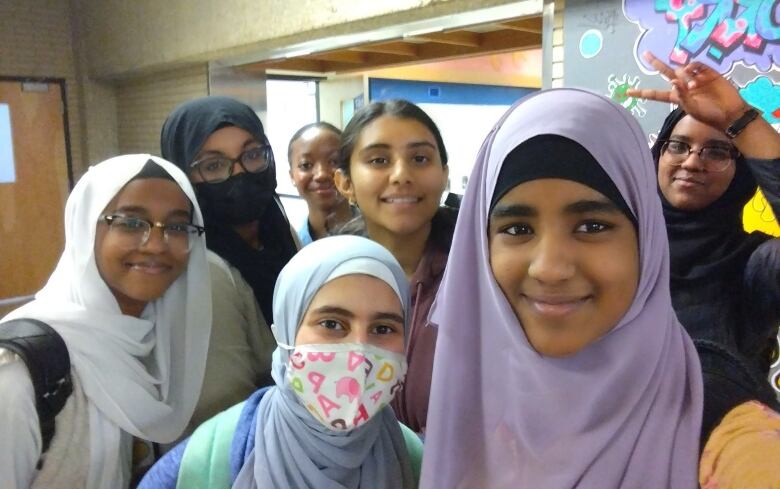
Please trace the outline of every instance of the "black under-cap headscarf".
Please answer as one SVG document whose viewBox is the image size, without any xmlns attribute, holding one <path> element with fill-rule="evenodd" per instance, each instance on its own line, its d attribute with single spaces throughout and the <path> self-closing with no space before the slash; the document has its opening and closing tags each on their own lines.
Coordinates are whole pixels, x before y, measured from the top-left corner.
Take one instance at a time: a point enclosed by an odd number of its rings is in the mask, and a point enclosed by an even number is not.
<svg viewBox="0 0 780 489">
<path fill-rule="evenodd" d="M 766 234 L 757 232 L 748 234 L 744 230 L 742 222 L 743 208 L 756 192 L 757 184 L 747 165 L 744 156 L 740 155 L 736 160 L 736 169 L 734 177 L 724 194 L 711 204 L 703 209 L 695 211 L 685 211 L 674 207 L 665 198 L 659 188 L 669 240 L 672 286 L 688 283 L 708 282 L 721 279 L 740 280 L 749 257 L 758 246 L 769 238 Z M 666 118 L 651 151 L 657 170 L 664 140 L 669 138 L 678 122 L 687 114 L 678 107 Z"/>
<path fill-rule="evenodd" d="M 207 231 L 207 247 L 236 267 L 251 287 L 268 324 L 273 323 L 272 304 L 273 291 L 278 274 L 297 250 L 290 226 L 276 192 L 276 169 L 272 158 L 267 169 L 258 175 L 262 190 L 271 193 L 273 200 L 258 219 L 260 227 L 259 234 L 264 249 L 256 250 L 251 247 L 223 220 L 214 215 L 208 205 L 201 204 Z M 217 130 L 229 126 L 235 126 L 249 132 L 260 144 L 268 144 L 261 121 L 255 112 L 247 105 L 231 98 L 219 96 L 209 96 L 186 102 L 175 109 L 164 123 L 161 134 L 161 146 L 162 156 L 176 165 L 188 175 L 191 164 L 209 136 Z M 204 184 L 195 185 L 199 200 L 203 198 L 201 194 Z"/>
<path fill-rule="evenodd" d="M 543 178 L 551 178 L 568 180 L 580 183 L 601 193 L 606 197 L 637 227 L 636 219 L 614 183 L 602 167 L 589 151 L 576 141 L 560 135 L 546 134 L 533 137 L 514 148 L 506 157 L 499 173 L 490 206 L 491 210 L 501 198 L 513 188 L 522 183 Z"/>
</svg>

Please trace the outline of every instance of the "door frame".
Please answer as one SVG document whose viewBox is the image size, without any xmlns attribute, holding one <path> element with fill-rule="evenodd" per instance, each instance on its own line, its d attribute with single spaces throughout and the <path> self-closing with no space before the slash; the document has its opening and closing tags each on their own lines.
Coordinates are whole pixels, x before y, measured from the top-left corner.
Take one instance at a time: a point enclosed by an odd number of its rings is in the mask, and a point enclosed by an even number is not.
<svg viewBox="0 0 780 489">
<path fill-rule="evenodd" d="M 66 160 L 69 192 L 73 189 L 74 184 L 73 169 L 69 128 L 69 113 L 67 100 L 66 83 L 65 78 L 53 77 L 27 76 L 16 76 L 0 75 L 0 82 L 13 82 L 26 83 L 24 82 L 55 84 L 59 85 L 62 104 L 62 113 L 65 142 Z"/>
</svg>

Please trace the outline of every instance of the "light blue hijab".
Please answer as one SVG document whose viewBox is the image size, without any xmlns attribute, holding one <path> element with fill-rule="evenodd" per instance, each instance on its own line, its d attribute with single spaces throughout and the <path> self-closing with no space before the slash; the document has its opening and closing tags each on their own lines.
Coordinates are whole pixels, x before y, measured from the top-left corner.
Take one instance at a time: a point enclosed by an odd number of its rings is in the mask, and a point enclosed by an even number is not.
<svg viewBox="0 0 780 489">
<path fill-rule="evenodd" d="M 363 426 L 348 432 L 330 431 L 323 426 L 300 404 L 288 383 L 286 372 L 289 356 L 289 350 L 278 347 L 273 356 L 272 373 L 277 385 L 264 394 L 258 408 L 255 447 L 246 460 L 233 486 L 239 489 L 257 488 L 334 489 L 349 488 L 396 489 L 414 487 L 413 475 L 400 426 L 391 408 L 387 406 Z M 373 241 L 358 236 L 336 236 L 318 240 L 299 251 L 283 269 L 277 280 L 273 298 L 274 326 L 277 343 L 294 345 L 299 326 L 315 294 L 328 280 L 334 270 L 353 260 L 375 260 L 390 271 L 395 283 L 386 282 L 395 290 L 399 291 L 405 316 L 409 309 L 408 283 L 401 267 L 389 251 Z"/>
</svg>

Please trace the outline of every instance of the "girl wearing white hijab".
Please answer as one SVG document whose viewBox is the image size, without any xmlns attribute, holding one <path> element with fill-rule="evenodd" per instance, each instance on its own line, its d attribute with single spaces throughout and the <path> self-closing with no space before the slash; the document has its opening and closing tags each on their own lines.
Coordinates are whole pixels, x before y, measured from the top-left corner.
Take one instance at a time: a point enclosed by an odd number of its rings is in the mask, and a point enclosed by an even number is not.
<svg viewBox="0 0 780 489">
<path fill-rule="evenodd" d="M 273 297 L 274 331 L 278 345 L 273 357 L 272 370 L 276 386 L 261 389 L 244 402 L 224 412 L 200 426 L 190 438 L 168 453 L 146 474 L 138 489 L 192 488 L 283 489 L 410 489 L 416 486 L 421 454 L 421 442 L 411 430 L 400 425 L 388 404 L 401 387 L 406 371 L 404 348 L 409 300 L 408 285 L 403 270 L 390 252 L 371 240 L 355 236 L 341 236 L 319 239 L 298 252 L 284 268 L 277 281 Z"/>
<path fill-rule="evenodd" d="M 32 383 L 23 363 L 12 352 L 0 349 L 0 472 L 3 488 L 58 487 L 98 489 L 126 488 L 130 485 L 133 437 L 163 443 L 171 442 L 183 431 L 192 414 L 202 383 L 209 337 L 211 310 L 210 291 L 202 215 L 187 177 L 175 165 L 151 155 L 128 155 L 112 158 L 91 168 L 73 189 L 65 207 L 65 249 L 54 271 L 34 300 L 2 319 L 33 318 L 49 324 L 64 340 L 70 356 L 73 392 L 55 419 L 56 429 L 48 451 L 41 457 L 42 443 L 35 406 Z"/>
</svg>

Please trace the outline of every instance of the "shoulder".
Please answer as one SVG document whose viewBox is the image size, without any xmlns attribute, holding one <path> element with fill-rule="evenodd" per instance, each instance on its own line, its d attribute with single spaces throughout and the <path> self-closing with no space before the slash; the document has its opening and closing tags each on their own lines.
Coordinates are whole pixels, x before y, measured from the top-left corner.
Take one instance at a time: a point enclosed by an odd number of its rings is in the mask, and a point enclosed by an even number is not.
<svg viewBox="0 0 780 489">
<path fill-rule="evenodd" d="M 14 353 L 0 347 L 0 397 L 4 400 L 0 405 L 0 411 L 9 409 L 15 406 L 28 404 L 33 407 L 34 413 L 35 399 L 34 389 L 31 378 L 26 366 L 22 360 Z"/>
<path fill-rule="evenodd" d="M 780 458 L 780 414 L 758 402 L 753 401 L 741 404 L 730 411 L 713 432 L 705 445 L 700 462 L 699 480 L 702 487 L 780 487 L 780 473 L 777 469 L 777 462 Z M 734 485 L 734 481 L 738 481 L 738 485 Z"/>
</svg>

